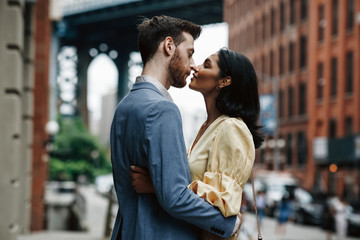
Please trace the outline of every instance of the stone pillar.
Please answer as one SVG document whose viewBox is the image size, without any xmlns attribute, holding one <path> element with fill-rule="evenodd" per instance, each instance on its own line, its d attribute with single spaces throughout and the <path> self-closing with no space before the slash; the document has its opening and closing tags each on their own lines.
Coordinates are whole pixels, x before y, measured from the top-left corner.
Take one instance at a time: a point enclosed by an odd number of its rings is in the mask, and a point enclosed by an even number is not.
<svg viewBox="0 0 360 240">
<path fill-rule="evenodd" d="M 89 65 L 91 61 L 91 57 L 89 54 L 89 48 L 86 46 L 76 46 L 77 50 L 78 59 L 77 68 L 78 83 L 77 90 L 77 114 L 82 117 L 83 120 L 88 126 L 89 122 L 88 114 L 87 99 L 87 77 L 88 79 L 87 73 Z"/>
<path fill-rule="evenodd" d="M 34 21 L 34 3 L 25 3 L 24 47 L 24 51 L 23 55 L 24 59 L 24 67 L 22 99 L 22 128 L 21 132 L 22 136 L 22 144 L 21 149 L 22 153 L 19 179 L 20 186 L 19 213 L 20 214 L 19 219 L 20 233 L 27 233 L 30 228 L 31 197 L 31 185 L 32 179 L 31 175 L 32 167 L 32 153 L 33 131 L 33 117 L 34 107 L 33 102 L 34 80 L 34 28 L 35 30 Z"/>
<path fill-rule="evenodd" d="M 118 51 L 119 55 L 118 58 L 115 59 L 114 62 L 117 67 L 118 71 L 118 93 L 117 91 L 118 97 L 118 102 L 128 93 L 129 89 L 129 66 L 128 68 L 129 57 L 130 51 L 126 50 L 120 50 Z"/>
<path fill-rule="evenodd" d="M 23 138 L 22 129 L 24 121 L 22 119 L 23 111 L 22 104 L 24 95 L 24 63 L 23 59 L 24 49 L 24 1 L 14 1 L 0 0 L 0 72 L 1 76 L 0 87 L 0 130 L 1 134 L 0 143 L 0 193 L 0 239 L 12 240 L 16 238 L 20 228 L 19 218 L 20 212 L 19 206 L 21 201 L 21 197 L 20 192 L 24 190 L 20 180 L 22 160 L 24 155 L 22 149 L 23 145 L 22 142 Z"/>
</svg>

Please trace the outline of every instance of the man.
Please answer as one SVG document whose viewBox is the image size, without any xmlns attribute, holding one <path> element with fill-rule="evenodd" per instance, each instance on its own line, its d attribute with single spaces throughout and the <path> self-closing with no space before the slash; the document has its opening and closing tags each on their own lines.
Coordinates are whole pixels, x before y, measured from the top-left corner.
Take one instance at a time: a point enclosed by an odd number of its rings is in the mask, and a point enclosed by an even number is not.
<svg viewBox="0 0 360 240">
<path fill-rule="evenodd" d="M 136 78 L 136 82 L 126 97 L 121 101 L 116 110 L 111 129 L 111 147 L 114 181 L 119 204 L 119 208 L 113 232 L 112 239 L 169 239 L 190 240 L 199 238 L 196 226 L 223 237 L 228 237 L 234 233 L 236 217 L 223 218 L 219 210 L 195 195 L 187 186 L 191 181 L 182 130 L 182 125 L 179 110 L 173 102 L 167 90 L 170 86 L 179 87 L 185 87 L 187 77 L 195 67 L 192 56 L 194 52 L 194 40 L 200 35 L 201 27 L 187 21 L 165 16 L 157 16 L 150 20 L 146 19 L 139 25 L 138 43 L 144 65 L 142 75 Z M 137 194 L 131 184 L 130 169 L 132 165 L 148 168 L 154 187 L 156 195 L 150 194 Z"/>
</svg>

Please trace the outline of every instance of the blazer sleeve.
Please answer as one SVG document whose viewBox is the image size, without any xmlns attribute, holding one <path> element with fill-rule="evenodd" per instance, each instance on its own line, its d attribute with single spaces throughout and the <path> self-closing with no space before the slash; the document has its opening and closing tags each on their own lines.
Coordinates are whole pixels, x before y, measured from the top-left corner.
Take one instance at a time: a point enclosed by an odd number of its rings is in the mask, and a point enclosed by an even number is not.
<svg viewBox="0 0 360 240">
<path fill-rule="evenodd" d="M 154 105 L 148 115 L 145 126 L 146 137 L 145 138 L 148 157 L 148 167 L 158 201 L 162 208 L 172 216 L 197 226 L 208 231 L 225 238 L 230 237 L 235 224 L 236 216 L 225 218 L 218 209 L 214 207 L 193 193 L 187 186 L 191 182 L 190 173 L 183 136 L 180 112 L 174 103 L 165 101 L 158 104 Z"/>
<path fill-rule="evenodd" d="M 207 169 L 203 177 L 202 181 L 197 180 L 192 182 L 189 186 L 198 196 L 204 199 L 211 204 L 219 208 L 222 213 L 225 217 L 236 215 L 240 210 L 241 205 L 243 188 L 251 173 L 255 156 L 255 151 L 252 136 L 246 125 L 242 120 L 234 118 L 228 118 L 218 131 L 209 154 Z"/>
</svg>

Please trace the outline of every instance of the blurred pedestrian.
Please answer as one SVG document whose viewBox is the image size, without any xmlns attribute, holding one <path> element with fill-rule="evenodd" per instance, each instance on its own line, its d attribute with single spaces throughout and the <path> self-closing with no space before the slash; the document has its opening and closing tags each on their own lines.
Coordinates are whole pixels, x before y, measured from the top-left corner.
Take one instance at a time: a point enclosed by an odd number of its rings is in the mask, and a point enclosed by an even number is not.
<svg viewBox="0 0 360 240">
<path fill-rule="evenodd" d="M 332 239 L 332 235 L 334 231 L 335 227 L 334 218 L 334 211 L 333 202 L 334 198 L 333 196 L 329 196 L 324 202 L 323 209 L 322 222 L 322 226 L 323 228 L 326 232 L 326 236 L 327 240 L 331 240 Z"/>
<path fill-rule="evenodd" d="M 262 224 L 263 219 L 265 216 L 265 211 L 266 205 L 264 193 L 262 190 L 260 190 L 257 192 L 256 201 L 257 205 L 257 209 L 259 221 L 260 227 Z"/>
<path fill-rule="evenodd" d="M 275 231 L 275 233 L 283 235 L 287 234 L 286 233 L 286 226 L 290 216 L 292 215 L 292 205 L 289 197 L 287 196 L 283 196 L 278 206 L 278 210 L 279 214 L 277 219 L 277 223 Z"/>
<path fill-rule="evenodd" d="M 339 240 L 344 240 L 346 237 L 347 233 L 347 229 L 348 223 L 347 224 L 346 214 L 348 205 L 346 201 L 344 196 L 339 197 L 334 203 L 334 214 L 336 234 L 336 239 Z"/>
</svg>

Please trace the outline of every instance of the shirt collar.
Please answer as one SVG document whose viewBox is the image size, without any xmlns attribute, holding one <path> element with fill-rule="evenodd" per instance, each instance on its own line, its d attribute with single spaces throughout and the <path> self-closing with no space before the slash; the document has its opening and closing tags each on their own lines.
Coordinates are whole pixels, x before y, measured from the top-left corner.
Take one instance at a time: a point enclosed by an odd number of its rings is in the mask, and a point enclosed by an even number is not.
<svg viewBox="0 0 360 240">
<path fill-rule="evenodd" d="M 171 96 L 165 87 L 156 79 L 150 76 L 146 75 L 142 75 L 137 77 L 135 82 L 148 82 L 153 84 L 161 93 L 164 97 L 171 101 L 173 101 L 172 97 Z"/>
</svg>

